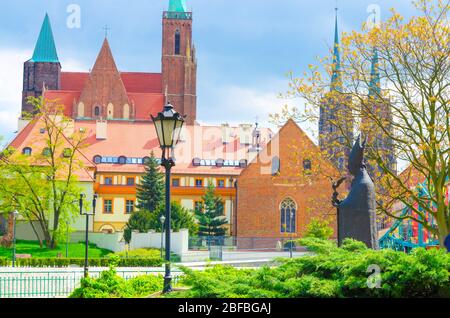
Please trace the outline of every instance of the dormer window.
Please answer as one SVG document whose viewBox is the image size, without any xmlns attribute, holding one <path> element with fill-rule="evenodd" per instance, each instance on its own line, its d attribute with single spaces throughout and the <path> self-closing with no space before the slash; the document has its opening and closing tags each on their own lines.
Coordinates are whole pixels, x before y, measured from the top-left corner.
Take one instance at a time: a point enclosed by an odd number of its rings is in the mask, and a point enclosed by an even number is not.
<svg viewBox="0 0 450 318">
<path fill-rule="evenodd" d="M 124 156 L 120 156 L 118 159 L 118 163 L 121 164 L 126 164 L 127 158 Z"/>
<path fill-rule="evenodd" d="M 93 160 L 95 164 L 100 164 L 102 160 L 102 157 L 98 155 L 94 156 Z"/>
<path fill-rule="evenodd" d="M 65 148 L 63 151 L 63 157 L 66 158 L 70 158 L 72 154 L 72 150 L 69 148 Z"/>
<path fill-rule="evenodd" d="M 303 167 L 304 171 L 311 171 L 312 167 L 311 160 L 307 159 L 306 158 L 303 162 Z"/>
<path fill-rule="evenodd" d="M 46 147 L 48 148 L 44 148 L 42 152 L 43 156 L 48 157 L 51 155 L 51 152 L 50 148 Z"/>
<path fill-rule="evenodd" d="M 23 155 L 30 156 L 32 152 L 32 149 L 29 147 L 25 147 L 27 148 L 23 148 L 22 153 Z"/>
</svg>

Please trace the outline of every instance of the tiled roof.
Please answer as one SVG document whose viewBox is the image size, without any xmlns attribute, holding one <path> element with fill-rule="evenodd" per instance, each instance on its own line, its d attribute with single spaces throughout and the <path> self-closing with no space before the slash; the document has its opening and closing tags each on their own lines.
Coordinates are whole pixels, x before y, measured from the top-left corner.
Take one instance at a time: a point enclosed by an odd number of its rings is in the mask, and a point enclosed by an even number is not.
<svg viewBox="0 0 450 318">
<path fill-rule="evenodd" d="M 162 77 L 161 73 L 150 73 L 128 72 L 120 72 L 121 78 L 128 93 L 162 93 Z M 83 89 L 85 82 L 89 77 L 89 73 L 85 72 L 61 72 L 61 90 L 74 91 L 80 91 Z"/>
<path fill-rule="evenodd" d="M 49 17 L 46 13 L 40 32 L 35 48 L 31 61 L 34 62 L 42 62 L 59 63 L 59 61 L 57 53 L 53 35 Z"/>
<path fill-rule="evenodd" d="M 47 90 L 49 91 L 45 91 L 44 96 L 45 99 L 51 101 L 55 101 L 55 103 L 59 104 L 64 105 L 64 115 L 68 117 L 72 117 L 73 111 L 73 106 L 74 102 L 79 101 L 80 96 L 81 92 L 73 91 L 57 91 Z"/>
<path fill-rule="evenodd" d="M 230 142 L 225 145 L 222 141 L 222 128 L 217 126 L 196 126 L 187 126 L 183 132 L 183 141 L 180 142 L 175 151 L 176 165 L 173 169 L 173 173 L 184 174 L 229 175 L 239 175 L 243 168 L 228 166 L 221 167 L 211 166 L 193 166 L 192 159 L 196 157 L 209 160 L 215 160 L 220 158 L 226 160 L 237 160 L 246 159 L 250 161 L 256 153 L 249 152 L 250 145 L 241 143 L 239 139 L 239 127 L 229 127 L 231 137 Z M 86 145 L 81 151 L 88 162 L 92 166 L 93 157 L 97 155 L 104 157 L 116 157 L 123 156 L 131 158 L 142 158 L 150 155 L 152 150 L 157 158 L 161 153 L 153 124 L 147 122 L 107 121 L 107 138 L 103 140 L 96 139 L 96 121 L 75 121 L 74 128 L 78 132 L 82 127 L 87 133 Z M 38 125 L 30 124 L 12 141 L 16 148 L 32 147 L 34 151 L 42 151 L 44 146 L 39 133 Z M 98 164 L 96 169 L 100 172 L 133 173 L 140 173 L 144 171 L 143 165 L 137 164 Z M 265 145 L 272 134 L 270 129 L 261 128 L 261 146 Z M 39 143 L 34 140 L 41 140 Z"/>
</svg>

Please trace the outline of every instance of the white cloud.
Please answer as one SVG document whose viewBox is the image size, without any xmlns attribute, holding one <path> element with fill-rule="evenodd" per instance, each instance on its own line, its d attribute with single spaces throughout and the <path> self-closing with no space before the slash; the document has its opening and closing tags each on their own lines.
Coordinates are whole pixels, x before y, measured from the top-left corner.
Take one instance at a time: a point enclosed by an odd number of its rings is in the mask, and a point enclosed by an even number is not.
<svg viewBox="0 0 450 318">
<path fill-rule="evenodd" d="M 274 79 L 268 82 L 273 89 L 266 89 L 259 87 L 240 87 L 231 85 L 212 87 L 208 87 L 208 95 L 205 99 L 200 95 L 201 107 L 198 111 L 198 117 L 201 123 L 210 124 L 218 124 L 227 122 L 231 125 L 237 125 L 243 123 L 254 123 L 257 117 L 260 125 L 271 128 L 275 132 L 278 128 L 269 122 L 269 114 L 279 113 L 284 105 L 293 106 L 300 108 L 302 104 L 300 99 L 289 99 L 279 98 L 279 93 L 285 91 L 287 86 L 287 82 Z M 314 140 L 315 140 L 310 131 L 316 129 L 310 124 L 301 124 L 302 129 Z"/>
<path fill-rule="evenodd" d="M 3 135 L 6 139 L 10 138 L 12 133 L 17 129 L 17 120 L 20 114 L 22 97 L 23 63 L 32 56 L 32 51 L 7 48 L 0 48 L 0 68 L 2 71 L 0 74 L 0 135 Z"/>
<path fill-rule="evenodd" d="M 20 114 L 21 108 L 23 81 L 23 63 L 32 56 L 32 51 L 12 48 L 0 48 L 0 135 L 9 140 L 17 129 L 18 118 Z M 67 58 L 61 62 L 65 71 L 87 71 L 83 64 L 72 58 Z"/>
</svg>

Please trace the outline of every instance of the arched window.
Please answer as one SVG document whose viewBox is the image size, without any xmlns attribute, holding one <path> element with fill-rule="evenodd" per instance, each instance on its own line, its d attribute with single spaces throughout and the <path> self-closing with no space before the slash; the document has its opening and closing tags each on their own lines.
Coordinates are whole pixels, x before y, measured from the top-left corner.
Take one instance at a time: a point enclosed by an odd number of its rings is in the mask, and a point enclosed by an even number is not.
<svg viewBox="0 0 450 318">
<path fill-rule="evenodd" d="M 107 117 L 108 119 L 112 119 L 114 116 L 114 107 L 112 103 L 109 103 L 107 107 Z"/>
<path fill-rule="evenodd" d="M 121 164 L 126 164 L 126 162 L 127 158 L 124 156 L 120 156 L 118 159 L 118 163 Z"/>
<path fill-rule="evenodd" d="M 129 119 L 130 115 L 130 108 L 128 104 L 125 104 L 123 108 L 123 119 Z"/>
<path fill-rule="evenodd" d="M 98 117 L 99 115 L 100 117 L 100 108 L 101 107 L 97 106 L 94 108 L 94 115 Z"/>
<path fill-rule="evenodd" d="M 280 206 L 281 222 L 281 233 L 295 233 L 296 231 L 296 204 L 292 199 L 288 198 L 287 198 L 282 201 L 282 202 Z"/>
<path fill-rule="evenodd" d="M 85 109 L 84 107 L 84 103 L 80 102 L 78 105 L 78 118 L 84 118 L 85 114 L 84 109 Z"/>
<path fill-rule="evenodd" d="M 176 30 L 175 35 L 175 50 L 174 54 L 176 55 L 180 55 L 180 39 L 181 41 L 180 31 L 178 30 Z"/>
<path fill-rule="evenodd" d="M 23 148 L 22 153 L 23 155 L 30 156 L 32 152 L 32 149 L 29 147 L 25 147 L 27 148 Z"/>
</svg>

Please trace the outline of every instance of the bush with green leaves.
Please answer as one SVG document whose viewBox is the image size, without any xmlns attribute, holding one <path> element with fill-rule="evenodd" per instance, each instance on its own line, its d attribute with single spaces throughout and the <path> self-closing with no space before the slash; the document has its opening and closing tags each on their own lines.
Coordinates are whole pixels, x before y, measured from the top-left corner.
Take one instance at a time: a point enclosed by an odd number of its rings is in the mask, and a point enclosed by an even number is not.
<svg viewBox="0 0 450 318">
<path fill-rule="evenodd" d="M 124 231 L 124 239 L 128 244 L 131 240 L 131 235 L 132 231 L 137 231 L 141 233 L 147 233 L 150 229 L 160 233 L 162 228 L 160 217 L 165 214 L 165 204 L 161 204 L 153 213 L 146 210 L 141 210 L 136 212 L 131 215 Z M 171 202 L 171 227 L 172 231 L 177 232 L 181 229 L 189 229 L 189 235 L 196 235 L 198 228 L 193 213 L 176 202 Z"/>
<path fill-rule="evenodd" d="M 142 249 L 137 249 L 128 251 L 124 251 L 117 253 L 113 254 L 123 258 L 127 258 L 144 259 L 148 258 L 152 259 L 152 258 L 156 259 L 161 257 L 161 251 L 160 249 L 152 248 L 140 248 Z M 180 256 L 176 254 L 172 253 L 171 257 L 171 261 L 174 262 L 180 262 Z"/>
<path fill-rule="evenodd" d="M 109 270 L 103 271 L 97 279 L 89 278 L 83 278 L 81 282 L 81 286 L 73 291 L 69 298 L 135 298 L 148 296 L 157 291 L 162 290 L 163 286 L 163 277 L 161 276 L 150 275 L 140 276 L 127 280 L 117 275 L 115 268 L 119 263 L 119 259 L 112 259 Z"/>
<path fill-rule="evenodd" d="M 16 266 L 23 267 L 67 267 L 72 265 L 76 265 L 82 267 L 84 266 L 84 258 L 26 258 L 22 259 L 16 259 Z M 121 267 L 157 267 L 162 266 L 163 262 L 159 255 L 155 257 L 133 258 L 120 258 L 118 261 L 118 265 Z M 111 261 L 111 258 L 93 258 L 89 260 L 89 266 L 94 267 L 108 267 Z M 12 261 L 8 260 L 4 263 L 9 265 Z M 0 267 L 2 263 L 0 259 Z"/>
<path fill-rule="evenodd" d="M 305 237 L 313 237 L 321 239 L 328 239 L 332 236 L 333 232 L 333 230 L 329 225 L 329 221 L 313 218 L 307 226 L 306 229 Z"/>
<path fill-rule="evenodd" d="M 198 226 L 195 220 L 194 214 L 190 211 L 176 202 L 171 202 L 171 227 L 172 231 L 177 232 L 182 229 L 188 229 L 191 236 L 196 235 L 198 231 Z M 150 229 L 154 230 L 157 232 L 161 232 L 161 226 L 160 217 L 165 214 L 165 204 L 162 204 L 157 208 L 156 213 L 153 213 L 150 219 Z"/>
<path fill-rule="evenodd" d="M 239 269 L 227 266 L 217 266 L 209 268 L 202 272 L 183 268 L 186 275 L 182 283 L 192 288 L 183 293 L 183 297 L 216 298 L 243 297 L 274 297 L 281 298 L 290 297 L 294 298 L 303 297 L 450 297 L 450 255 L 444 250 L 431 249 L 433 250 L 416 249 L 410 254 L 389 250 L 375 251 L 367 248 L 363 243 L 348 239 L 344 241 L 341 248 L 336 247 L 334 242 L 313 238 L 300 239 L 300 244 L 308 248 L 313 254 L 294 259 L 279 259 L 280 266 L 271 268 L 265 267 L 256 270 L 252 269 Z M 372 271 L 374 265 L 380 269 L 379 275 Z"/>
<path fill-rule="evenodd" d="M 128 221 L 124 230 L 124 240 L 130 244 L 132 231 L 137 231 L 140 233 L 146 233 L 150 230 L 151 226 L 151 222 L 154 212 L 152 213 L 146 210 L 141 210 L 133 213 L 130 217 Z"/>
</svg>

